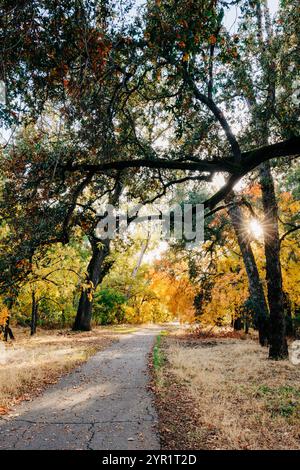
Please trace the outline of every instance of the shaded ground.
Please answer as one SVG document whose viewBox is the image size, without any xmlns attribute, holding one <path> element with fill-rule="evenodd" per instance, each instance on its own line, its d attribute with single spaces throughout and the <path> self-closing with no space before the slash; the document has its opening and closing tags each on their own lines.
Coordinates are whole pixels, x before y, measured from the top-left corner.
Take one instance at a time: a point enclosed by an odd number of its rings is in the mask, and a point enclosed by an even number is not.
<svg viewBox="0 0 300 470">
<path fill-rule="evenodd" d="M 16 408 L 14 413 L 9 416 L 3 416 L 0 420 L 0 449 L 102 449 L 107 450 L 122 449 L 159 449 L 159 440 L 154 428 L 156 420 L 155 412 L 152 405 L 152 397 L 148 390 L 147 359 L 158 329 L 154 327 L 141 329 L 135 333 L 121 335 L 118 342 L 93 356 L 89 361 L 51 387 L 41 396 L 31 402 L 25 403 Z"/>
<path fill-rule="evenodd" d="M 155 391 L 155 401 L 159 419 L 159 430 L 162 448 L 171 450 L 182 449 L 300 449 L 300 368 L 287 361 L 268 361 L 268 350 L 257 345 L 257 340 L 212 336 L 198 338 L 185 332 L 174 333 L 161 338 L 161 354 L 164 358 L 162 366 L 153 373 L 153 387 Z"/>
</svg>

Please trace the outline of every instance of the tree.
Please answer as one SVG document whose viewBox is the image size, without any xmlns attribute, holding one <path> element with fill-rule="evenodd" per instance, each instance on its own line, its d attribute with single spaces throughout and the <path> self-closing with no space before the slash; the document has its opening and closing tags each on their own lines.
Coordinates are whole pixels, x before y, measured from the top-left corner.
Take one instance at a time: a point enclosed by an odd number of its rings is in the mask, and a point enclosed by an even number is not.
<svg viewBox="0 0 300 470">
<path fill-rule="evenodd" d="M 107 288 L 108 289 L 102 289 L 97 292 L 95 296 L 94 309 L 94 318 L 97 323 L 103 325 L 118 323 L 120 323 L 124 320 L 125 312 L 124 305 L 126 301 L 126 297 L 122 294 L 115 290 Z"/>
<path fill-rule="evenodd" d="M 245 265 L 242 258 L 242 252 L 226 215 L 227 206 L 210 222 L 211 237 L 205 243 L 199 253 L 192 253 L 193 260 L 192 272 L 194 284 L 201 286 L 200 295 L 200 323 L 217 323 L 221 317 L 223 324 L 230 325 L 232 320 L 242 319 L 245 313 L 251 318 L 252 326 L 259 329 L 259 320 L 257 307 L 248 293 Z M 284 321 L 296 325 L 297 305 L 299 305 L 299 273 L 296 266 L 299 261 L 299 232 L 290 229 L 286 222 L 292 225 L 297 224 L 299 208 L 299 201 L 295 200 L 289 192 L 283 192 L 278 199 L 280 227 L 281 252 L 280 252 L 283 275 L 283 290 L 289 302 L 285 302 L 285 310 Z M 243 197 L 245 201 L 242 207 L 248 207 L 248 211 L 244 210 L 244 215 L 242 219 L 244 223 L 242 234 L 243 240 L 251 241 L 251 247 L 258 271 L 258 277 L 262 280 L 265 268 L 264 247 L 262 229 L 257 232 L 255 240 L 250 233 L 250 223 L 255 215 L 257 221 L 262 220 L 263 212 L 261 187 L 257 184 L 243 192 Z M 267 293 L 267 284 L 263 281 L 261 285 L 265 293 Z M 178 252 L 178 256 L 182 257 L 182 253 Z"/>
<path fill-rule="evenodd" d="M 96 225 L 102 218 L 96 214 L 88 227 L 88 237 L 92 251 L 92 255 L 87 268 L 85 283 L 83 284 L 74 325 L 73 330 L 79 330 L 88 331 L 91 329 L 92 309 L 94 293 L 100 283 L 108 272 L 113 262 L 109 258 L 111 241 L 108 237 L 104 240 L 97 238 L 96 229 Z M 108 202 L 114 205 L 119 201 L 122 189 L 122 184 L 118 181 L 117 181 Z"/>
<path fill-rule="evenodd" d="M 12 340 L 14 340 L 14 336 L 12 331 L 9 325 L 10 323 L 10 315 L 9 310 L 6 305 L 2 305 L 1 307 L 0 314 L 0 329 L 2 334 L 3 332 L 3 337 L 4 341 L 8 341 L 8 337 Z"/>
<path fill-rule="evenodd" d="M 288 122 L 289 113 L 283 118 L 280 107 L 276 101 L 278 85 L 286 87 L 286 78 L 284 83 L 278 80 L 280 65 L 279 59 L 281 52 L 286 46 L 286 42 L 279 38 L 280 34 L 275 37 L 267 1 L 256 1 L 245 8 L 244 15 L 245 19 L 241 26 L 241 47 L 247 50 L 241 62 L 236 64 L 236 78 L 238 86 L 241 89 L 250 111 L 252 126 L 255 131 L 255 144 L 260 145 L 266 145 L 271 137 L 274 127 L 274 120 L 277 128 L 281 128 L 283 135 L 287 135 L 292 130 L 291 136 L 296 129 L 294 119 Z M 268 290 L 268 300 L 270 312 L 270 358 L 278 359 L 287 357 L 287 345 L 285 337 L 284 301 L 282 286 L 282 277 L 280 261 L 280 247 L 278 223 L 278 209 L 273 178 L 269 162 L 264 162 L 259 169 L 259 177 L 262 190 L 264 211 L 265 215 L 264 230 L 266 266 L 266 275 Z M 291 55 L 290 67 L 293 62 L 293 56 Z M 249 29 L 249 34 L 244 32 Z"/>
<path fill-rule="evenodd" d="M 257 325 L 259 332 L 259 341 L 262 346 L 268 345 L 269 335 L 269 316 L 268 307 L 266 302 L 262 284 L 257 266 L 251 245 L 251 241 L 249 234 L 245 233 L 244 218 L 241 209 L 235 200 L 235 195 L 232 193 L 226 201 L 234 201 L 229 206 L 228 210 L 236 236 L 246 270 L 248 279 L 249 293 L 257 318 Z"/>
<path fill-rule="evenodd" d="M 23 280 L 19 287 L 18 294 L 15 300 L 15 305 L 14 309 L 18 312 L 17 319 L 21 319 L 22 314 L 27 319 L 30 308 L 30 325 L 31 335 L 35 335 L 39 317 L 39 312 L 47 311 L 47 305 L 50 304 L 52 308 L 56 305 L 61 316 L 67 305 L 71 305 L 77 289 L 78 284 L 81 284 L 84 271 L 84 265 L 78 249 L 78 242 L 73 241 L 73 243 L 66 247 L 58 244 L 49 248 L 46 253 L 41 254 L 37 252 L 31 260 L 32 267 L 30 272 Z M 47 320 L 43 323 L 47 324 Z"/>
</svg>

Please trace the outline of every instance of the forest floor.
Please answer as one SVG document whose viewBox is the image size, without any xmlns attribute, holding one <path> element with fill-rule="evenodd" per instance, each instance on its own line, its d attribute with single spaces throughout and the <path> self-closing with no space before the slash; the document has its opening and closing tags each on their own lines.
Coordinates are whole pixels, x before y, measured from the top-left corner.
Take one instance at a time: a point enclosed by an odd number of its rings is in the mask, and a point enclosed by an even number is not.
<svg viewBox="0 0 300 470">
<path fill-rule="evenodd" d="M 153 397 L 149 390 L 148 357 L 160 327 L 135 327 L 97 328 L 90 333 L 41 333 L 35 338 L 18 339 L 10 353 L 10 367 L 13 360 L 13 351 L 17 354 L 10 375 L 0 377 L 0 383 L 11 380 L 18 367 L 22 370 L 20 384 L 24 382 L 24 388 L 17 393 L 24 399 L 24 394 L 28 393 L 28 400 L 11 407 L 9 413 L 0 416 L 0 449 L 102 449 L 106 450 L 121 449 L 159 449 L 159 440 L 155 430 L 156 416 L 152 403 Z M 94 354 L 88 361 L 57 380 L 64 371 L 85 360 L 90 354 Z M 58 382 L 49 386 L 42 392 L 43 383 Z M 33 396 L 38 390 L 42 393 L 38 396 Z M 34 382 L 38 388 L 32 389 Z M 95 354 L 95 349 L 102 349 Z"/>
<path fill-rule="evenodd" d="M 153 379 L 152 386 L 156 396 L 155 401 L 159 419 L 159 430 L 163 449 L 285 449 L 300 449 L 300 368 L 287 361 L 269 361 L 267 349 L 259 347 L 257 339 L 240 337 L 206 335 L 198 336 L 192 335 L 186 331 L 171 331 L 166 336 L 161 336 L 153 351 L 152 360 Z"/>
</svg>

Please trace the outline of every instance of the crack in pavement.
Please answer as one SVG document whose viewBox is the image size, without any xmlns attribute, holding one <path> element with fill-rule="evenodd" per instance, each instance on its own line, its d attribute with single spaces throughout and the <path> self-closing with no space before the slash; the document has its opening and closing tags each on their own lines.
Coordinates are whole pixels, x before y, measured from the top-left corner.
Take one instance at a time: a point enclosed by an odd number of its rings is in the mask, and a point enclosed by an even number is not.
<svg viewBox="0 0 300 470">
<path fill-rule="evenodd" d="M 15 409 L 18 414 L 0 418 L 0 449 L 63 449 L 114 450 L 139 449 L 156 450 L 160 449 L 158 433 L 154 430 L 157 419 L 148 384 L 147 366 L 148 356 L 158 331 L 156 327 L 143 328 L 136 333 L 121 336 L 118 343 L 113 344 L 105 350 L 99 352 L 86 363 L 48 388 L 42 395 L 31 402 L 24 402 Z"/>
<path fill-rule="evenodd" d="M 95 433 L 96 432 L 94 424 L 92 424 L 90 430 L 89 428 L 89 432 L 91 432 L 91 437 L 88 439 L 86 449 L 89 450 L 94 450 L 91 446 L 92 440 L 94 439 Z"/>
<path fill-rule="evenodd" d="M 11 423 L 16 422 L 26 423 L 34 425 L 40 424 L 47 425 L 69 425 L 67 424 L 76 425 L 90 425 L 99 424 L 120 423 L 125 423 L 129 422 L 136 423 L 141 423 L 142 421 L 140 419 L 136 420 L 113 420 L 115 419 L 104 421 L 91 421 L 87 422 L 79 421 L 67 421 L 61 422 L 51 421 L 45 422 L 47 421 L 32 421 L 24 419 L 15 419 L 13 420 L 7 420 L 7 423 Z M 144 418 L 143 421 L 147 422 L 149 421 L 153 421 L 153 417 L 152 416 L 148 419 Z M 1 431 L 0 431 L 1 434 L 3 432 Z"/>
</svg>

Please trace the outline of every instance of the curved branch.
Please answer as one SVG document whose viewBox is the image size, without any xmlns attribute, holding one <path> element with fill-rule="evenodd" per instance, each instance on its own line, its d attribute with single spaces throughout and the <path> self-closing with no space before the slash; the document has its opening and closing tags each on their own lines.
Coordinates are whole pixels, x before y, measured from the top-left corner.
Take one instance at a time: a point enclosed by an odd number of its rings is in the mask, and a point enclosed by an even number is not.
<svg viewBox="0 0 300 470">
<path fill-rule="evenodd" d="M 206 105 L 213 114 L 221 126 L 224 131 L 228 141 L 232 149 L 235 161 L 239 162 L 241 159 L 241 152 L 239 144 L 228 122 L 220 108 L 218 107 L 210 96 L 207 96 L 200 92 L 197 87 L 193 80 L 186 73 L 186 79 L 192 90 L 196 99 L 197 99 L 202 103 Z M 212 94 L 209 92 L 210 95 Z"/>
<path fill-rule="evenodd" d="M 300 229 L 300 226 L 294 226 L 294 227 L 290 229 L 282 235 L 279 241 L 281 244 L 283 240 L 290 234 Z"/>
</svg>

